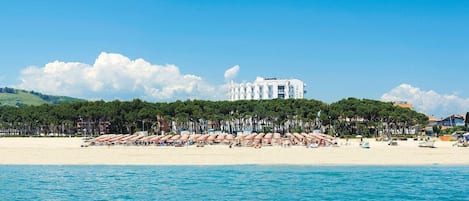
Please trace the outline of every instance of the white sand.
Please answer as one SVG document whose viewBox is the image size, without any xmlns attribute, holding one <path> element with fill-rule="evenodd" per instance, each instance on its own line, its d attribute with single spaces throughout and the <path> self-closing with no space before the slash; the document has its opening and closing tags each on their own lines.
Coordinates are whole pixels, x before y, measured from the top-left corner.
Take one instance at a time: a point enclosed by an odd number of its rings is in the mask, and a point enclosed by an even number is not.
<svg viewBox="0 0 469 201">
<path fill-rule="evenodd" d="M 328 147 L 312 149 L 301 146 L 295 146 L 288 148 L 267 146 L 257 149 L 246 147 L 236 147 L 231 149 L 224 145 L 207 146 L 200 148 L 194 146 L 186 147 L 129 146 L 102 146 L 80 147 L 82 142 L 80 138 L 0 138 L 0 164 L 32 164 L 85 165 L 89 164 L 122 165 L 226 165 L 249 164 L 282 164 L 305 165 L 431 165 L 435 164 L 446 165 L 469 165 L 469 148 L 453 147 L 453 142 L 446 142 L 438 141 L 434 144 L 438 148 L 419 148 L 416 141 L 399 141 L 399 146 L 389 146 L 384 142 L 377 142 L 373 140 L 369 140 L 371 148 L 367 149 L 360 148 L 357 141 L 353 141 L 352 145 L 336 147 Z"/>
</svg>

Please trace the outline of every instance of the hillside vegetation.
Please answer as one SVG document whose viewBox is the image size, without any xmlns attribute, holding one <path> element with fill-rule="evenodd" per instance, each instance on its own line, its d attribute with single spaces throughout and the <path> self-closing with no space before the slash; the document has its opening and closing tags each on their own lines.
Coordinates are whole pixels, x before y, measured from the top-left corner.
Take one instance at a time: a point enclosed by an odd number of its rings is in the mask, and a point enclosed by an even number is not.
<svg viewBox="0 0 469 201">
<path fill-rule="evenodd" d="M 5 87 L 6 88 L 0 88 L 0 106 L 15 106 L 19 107 L 28 106 L 36 106 L 44 104 L 48 104 L 55 105 L 64 103 L 77 102 L 82 102 L 86 100 L 62 96 L 58 96 L 46 95 L 38 92 L 22 90 Z"/>
</svg>

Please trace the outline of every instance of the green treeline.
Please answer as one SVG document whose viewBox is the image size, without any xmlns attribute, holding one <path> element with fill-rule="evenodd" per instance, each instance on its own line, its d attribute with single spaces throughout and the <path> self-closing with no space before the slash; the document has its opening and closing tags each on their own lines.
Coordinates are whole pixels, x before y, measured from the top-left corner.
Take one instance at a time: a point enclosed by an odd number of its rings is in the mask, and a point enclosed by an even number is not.
<svg viewBox="0 0 469 201">
<path fill-rule="evenodd" d="M 13 131 L 20 135 L 37 135 L 41 133 L 88 134 L 98 135 L 104 133 L 133 133 L 137 131 L 147 131 L 151 134 L 174 133 L 184 130 L 197 133 L 205 133 L 211 130 L 220 130 L 232 133 L 245 130 L 257 132 L 312 132 L 312 130 L 319 129 L 330 134 L 343 135 L 361 134 L 367 136 L 377 136 L 380 132 L 405 133 L 411 130 L 419 130 L 426 124 L 428 119 L 425 115 L 406 108 L 396 107 L 391 103 L 365 99 L 348 98 L 331 104 L 327 104 L 320 101 L 301 99 L 246 101 L 209 101 L 199 100 L 177 101 L 169 103 L 151 103 L 136 99 L 132 101 L 116 101 L 109 102 L 101 101 L 66 103 L 58 105 L 47 105 L 20 107 L 12 107 L 4 106 L 0 107 L 0 132 L 4 133 Z"/>
</svg>

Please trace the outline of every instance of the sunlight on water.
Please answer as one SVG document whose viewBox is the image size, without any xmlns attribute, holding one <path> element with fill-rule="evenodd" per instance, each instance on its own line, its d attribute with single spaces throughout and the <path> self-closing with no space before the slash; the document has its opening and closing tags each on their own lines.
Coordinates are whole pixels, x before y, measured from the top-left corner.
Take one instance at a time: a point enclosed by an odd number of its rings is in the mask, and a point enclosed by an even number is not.
<svg viewBox="0 0 469 201">
<path fill-rule="evenodd" d="M 248 165 L 244 166 L 0 166 L 0 192 L 2 196 L 1 200 L 345 200 L 466 200 L 469 173 L 469 167 L 465 166 L 458 167 L 436 166 L 396 167 L 362 166 L 327 167 L 321 166 L 256 166 Z"/>
</svg>

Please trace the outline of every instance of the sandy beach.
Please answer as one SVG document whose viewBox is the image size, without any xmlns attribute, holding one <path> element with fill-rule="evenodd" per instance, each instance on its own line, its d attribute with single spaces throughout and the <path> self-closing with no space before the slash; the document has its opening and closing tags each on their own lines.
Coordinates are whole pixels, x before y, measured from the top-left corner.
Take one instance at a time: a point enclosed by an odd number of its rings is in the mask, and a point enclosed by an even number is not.
<svg viewBox="0 0 469 201">
<path fill-rule="evenodd" d="M 132 146 L 101 146 L 79 147 L 82 143 L 81 138 L 0 138 L 0 164 L 40 164 L 49 165 L 53 164 L 60 165 L 138 165 L 239 165 L 243 164 L 278 165 L 284 164 L 295 165 L 436 165 L 469 165 L 469 148 L 451 146 L 454 142 L 437 141 L 434 145 L 438 148 L 419 148 L 417 141 L 399 141 L 397 146 L 388 146 L 386 142 L 379 142 L 369 139 L 371 149 L 360 148 L 357 141 L 352 141 L 350 145 L 336 147 L 306 148 L 302 146 L 293 146 L 285 149 L 279 146 L 265 146 L 259 149 L 255 149 L 251 147 L 238 147 L 230 148 L 225 145 L 216 145 L 201 147 L 192 146 L 186 147 Z"/>
</svg>

